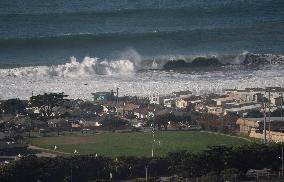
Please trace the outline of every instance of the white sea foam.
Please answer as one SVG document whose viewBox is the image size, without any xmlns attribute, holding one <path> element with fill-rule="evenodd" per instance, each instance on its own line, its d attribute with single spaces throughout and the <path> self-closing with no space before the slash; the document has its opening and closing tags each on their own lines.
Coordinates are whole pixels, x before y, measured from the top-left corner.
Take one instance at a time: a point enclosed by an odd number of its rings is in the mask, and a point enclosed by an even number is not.
<svg viewBox="0 0 284 182">
<path fill-rule="evenodd" d="M 266 86 L 284 86 L 284 71 L 283 66 L 272 66 L 268 68 L 259 70 L 241 70 L 237 69 L 220 71 L 203 72 L 199 72 L 188 74 L 184 74 L 173 72 L 168 72 L 160 70 L 153 70 L 134 72 L 131 74 L 114 74 L 113 72 L 103 71 L 106 75 L 98 74 L 86 74 L 85 72 L 91 72 L 88 66 L 78 69 L 77 66 L 83 63 L 70 63 L 70 67 L 66 66 L 64 76 L 60 76 L 60 74 L 54 74 L 55 76 L 48 76 L 50 72 L 42 74 L 37 73 L 38 68 L 31 71 L 31 74 L 24 74 L 9 76 L 7 74 L 3 74 L 3 70 L 0 70 L 0 99 L 14 98 L 17 97 L 25 99 L 31 96 L 32 91 L 36 94 L 47 92 L 64 92 L 73 98 L 91 99 L 91 93 L 99 91 L 107 91 L 119 87 L 121 95 L 142 95 L 146 96 L 154 93 L 165 94 L 181 90 L 190 90 L 197 94 L 212 92 L 217 92 L 222 93 L 227 88 L 265 87 Z M 118 65 L 122 64 L 119 61 L 114 63 L 106 63 L 107 70 L 119 70 L 124 71 Z M 65 76 L 75 72 L 76 73 L 82 73 L 81 76 Z M 135 69 L 131 65 L 129 70 Z M 82 65 L 91 64 L 89 60 L 88 63 Z M 30 76 L 35 74 L 36 71 L 37 76 Z M 128 65 L 132 63 L 125 63 Z"/>
<path fill-rule="evenodd" d="M 85 57 L 81 63 L 77 61 L 75 57 L 71 57 L 70 62 L 62 65 L 46 66 L 24 67 L 9 69 L 1 69 L 0 74 L 3 76 L 27 77 L 42 76 L 48 76 L 71 77 L 77 77 L 96 74 L 100 75 L 123 74 L 131 73 L 135 71 L 135 65 L 132 61 L 128 60 L 124 60 L 104 61 L 99 62 L 97 58 Z"/>
<path fill-rule="evenodd" d="M 43 66 L 25 67 L 9 69 L 0 69 L 0 99 L 17 98 L 25 99 L 31 96 L 32 91 L 36 94 L 47 92 L 64 92 L 74 98 L 91 99 L 91 93 L 98 91 L 107 91 L 119 87 L 121 95 L 141 95 L 146 96 L 150 94 L 165 94 L 181 90 L 190 90 L 197 94 L 212 92 L 222 92 L 227 88 L 265 87 L 266 86 L 284 86 L 284 65 L 268 65 L 255 69 L 246 69 L 245 66 L 233 66 L 225 67 L 218 71 L 207 71 L 193 72 L 185 74 L 160 70 L 162 63 L 156 60 L 148 62 L 148 64 L 143 64 L 138 54 L 130 49 L 123 55 L 121 60 L 107 60 L 101 61 L 96 58 L 85 57 L 81 62 L 77 61 L 75 57 L 71 58 L 69 63 L 52 66 Z M 244 57 L 249 53 L 245 52 L 235 60 L 235 64 L 242 64 Z M 271 56 L 255 55 L 261 58 L 260 61 Z M 278 55 L 279 61 L 282 62 L 282 57 Z"/>
</svg>

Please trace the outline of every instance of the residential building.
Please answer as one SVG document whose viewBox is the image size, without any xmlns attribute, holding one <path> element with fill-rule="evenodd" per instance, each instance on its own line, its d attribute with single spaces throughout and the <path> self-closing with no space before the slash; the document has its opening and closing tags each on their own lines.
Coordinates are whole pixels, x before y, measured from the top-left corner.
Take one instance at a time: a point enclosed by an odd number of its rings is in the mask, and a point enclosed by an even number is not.
<svg viewBox="0 0 284 182">
<path fill-rule="evenodd" d="M 207 112 L 210 114 L 219 115 L 223 114 L 223 108 L 222 107 L 218 107 L 217 105 L 217 107 L 213 106 L 207 106 Z"/>
<path fill-rule="evenodd" d="M 229 96 L 238 102 L 261 102 L 262 100 L 263 90 L 256 88 L 250 88 L 252 89 L 247 88 L 243 90 L 226 90 L 226 94 L 229 94 Z"/>
<path fill-rule="evenodd" d="M 226 103 L 229 103 L 234 101 L 234 98 L 230 97 L 223 97 L 225 98 L 221 97 L 223 98 L 212 99 L 216 102 L 216 106 L 221 107 L 225 107 Z"/>
<path fill-rule="evenodd" d="M 175 98 L 167 98 L 169 99 L 164 99 L 164 107 L 169 107 L 167 108 L 175 107 Z"/>
<path fill-rule="evenodd" d="M 251 110 L 257 109 L 261 109 L 262 108 L 262 104 L 254 104 L 252 105 L 246 105 L 241 107 L 235 108 L 225 109 L 224 111 L 224 115 L 229 114 L 227 113 L 232 113 L 236 114 L 240 116 L 244 116 L 245 113 Z"/>
<path fill-rule="evenodd" d="M 180 91 L 178 92 L 174 92 L 172 93 L 176 96 L 174 97 L 181 98 L 187 98 L 191 96 L 192 96 L 192 92 L 190 91 Z"/>
<path fill-rule="evenodd" d="M 163 105 L 165 104 L 165 99 L 170 99 L 175 98 L 175 95 L 173 94 L 169 94 L 167 95 L 153 95 L 149 96 L 149 100 L 150 104 L 154 104 Z"/>
<path fill-rule="evenodd" d="M 117 108 L 117 112 L 120 114 L 124 116 L 127 116 L 125 115 L 129 116 L 134 114 L 134 110 L 140 107 L 139 105 L 133 104 L 129 103 L 131 104 L 126 104 L 122 106 L 120 106 Z"/>
<path fill-rule="evenodd" d="M 100 92 L 92 93 L 94 102 L 98 102 L 109 101 L 116 101 L 117 97 L 116 99 L 115 93 L 112 89 L 110 92 Z"/>
<path fill-rule="evenodd" d="M 155 108 L 151 107 L 146 107 L 144 108 L 140 108 L 134 109 L 134 115 L 135 115 L 137 119 L 148 119 L 152 117 L 154 117 Z"/>
<path fill-rule="evenodd" d="M 177 99 L 175 103 L 176 107 L 180 109 L 184 109 L 188 107 L 186 106 L 190 105 L 188 104 L 188 100 L 186 99 Z"/>
<path fill-rule="evenodd" d="M 254 138 L 264 139 L 264 118 L 241 118 L 237 120 L 236 124 L 240 126 L 240 133 L 251 137 Z M 284 128 L 284 118 L 282 117 L 271 117 L 270 120 L 270 124 L 268 118 L 266 118 L 266 136 L 267 140 L 278 141 L 284 142 L 284 132 L 283 134 Z M 270 132 L 269 129 L 269 125 L 270 127 Z"/>
</svg>

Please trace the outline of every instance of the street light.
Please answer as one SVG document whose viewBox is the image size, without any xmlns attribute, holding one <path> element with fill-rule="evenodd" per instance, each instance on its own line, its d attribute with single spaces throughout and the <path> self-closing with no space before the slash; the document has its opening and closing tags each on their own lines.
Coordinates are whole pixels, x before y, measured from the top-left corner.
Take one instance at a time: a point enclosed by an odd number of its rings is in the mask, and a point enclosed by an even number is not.
<svg viewBox="0 0 284 182">
<path fill-rule="evenodd" d="M 283 146 L 281 142 L 281 166 L 282 178 L 283 176 Z"/>
<path fill-rule="evenodd" d="M 73 162 L 71 159 L 71 169 L 70 174 L 71 172 L 70 177 L 71 178 L 70 181 L 73 182 Z M 74 153 L 74 155 L 78 154 L 78 152 L 75 148 Z"/>
<path fill-rule="evenodd" d="M 154 157 L 154 149 L 155 135 L 155 127 L 153 123 L 151 124 L 152 134 L 152 140 L 153 138 L 151 151 L 151 156 Z"/>
<path fill-rule="evenodd" d="M 264 133 L 264 143 L 265 145 L 267 141 L 266 134 L 266 102 L 263 96 L 262 101 L 263 99 L 263 103 L 264 117 L 263 127 Z"/>
<path fill-rule="evenodd" d="M 281 159 L 281 175 L 283 178 L 283 172 L 284 168 L 283 170 L 284 165 L 283 160 L 284 160 L 283 155 L 283 145 L 281 141 L 277 141 L 276 143 L 280 143 L 281 145 L 281 157 L 279 157 L 277 158 Z"/>
<path fill-rule="evenodd" d="M 281 118 L 283 122 L 283 93 L 280 93 L 281 97 Z"/>
<path fill-rule="evenodd" d="M 145 166 L 145 181 L 148 181 L 148 166 Z"/>
<path fill-rule="evenodd" d="M 154 147 L 155 143 L 156 145 L 160 145 L 161 144 L 160 140 L 156 140 L 155 135 L 155 130 L 156 132 L 155 126 L 156 125 L 152 123 L 150 127 L 152 130 L 152 145 L 151 152 L 151 156 L 154 157 Z"/>
</svg>

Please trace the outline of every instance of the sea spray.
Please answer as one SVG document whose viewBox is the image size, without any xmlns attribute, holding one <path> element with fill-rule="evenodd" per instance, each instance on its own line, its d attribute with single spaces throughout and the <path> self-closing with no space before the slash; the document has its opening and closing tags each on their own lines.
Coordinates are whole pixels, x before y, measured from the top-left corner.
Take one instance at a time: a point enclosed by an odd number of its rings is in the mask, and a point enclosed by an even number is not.
<svg viewBox="0 0 284 182">
<path fill-rule="evenodd" d="M 118 59 L 108 60 L 100 60 L 99 58 L 91 57 L 86 57 L 80 62 L 75 57 L 71 57 L 69 62 L 64 64 L 48 66 L 31 66 L 6 69 L 0 69 L 0 76 L 29 77 L 40 76 L 63 77 L 82 77 L 90 75 L 105 75 L 122 74 L 122 75 L 135 73 L 137 70 L 162 69 L 168 63 L 172 62 L 172 60 L 166 58 L 158 59 L 160 58 L 142 59 L 138 52 L 131 48 L 126 50 L 119 53 Z M 176 57 L 184 59 L 177 60 L 184 62 L 185 66 L 183 68 L 202 65 L 203 69 L 209 66 L 221 67 L 219 66 L 226 66 L 222 69 L 227 69 L 226 65 L 253 65 L 249 68 L 254 68 L 272 65 L 284 65 L 284 55 L 264 54 L 256 54 L 245 51 L 240 54 L 234 55 L 227 55 L 181 56 Z M 207 60 L 213 60 L 211 64 L 207 64 Z M 170 70 L 174 68 L 170 66 L 166 69 Z M 174 60 L 176 58 L 170 57 Z"/>
<path fill-rule="evenodd" d="M 64 64 L 60 65 L 44 66 L 35 66 L 23 67 L 8 69 L 1 69 L 0 74 L 6 76 L 17 76 L 21 77 L 30 76 L 34 77 L 35 76 L 47 76 L 70 77 L 80 77 L 84 76 L 97 74 L 98 75 L 125 74 L 129 74 L 135 71 L 135 67 L 134 63 L 129 60 L 117 60 L 109 61 L 105 60 L 100 62 L 98 58 L 85 57 L 81 63 L 77 61 L 76 57 L 71 57 L 69 63 Z"/>
</svg>

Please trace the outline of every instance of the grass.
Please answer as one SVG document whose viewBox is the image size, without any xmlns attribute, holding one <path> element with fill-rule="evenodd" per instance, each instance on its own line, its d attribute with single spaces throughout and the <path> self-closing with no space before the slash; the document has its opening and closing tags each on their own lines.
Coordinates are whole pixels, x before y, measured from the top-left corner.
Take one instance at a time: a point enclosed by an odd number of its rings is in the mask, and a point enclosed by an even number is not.
<svg viewBox="0 0 284 182">
<path fill-rule="evenodd" d="M 148 132 L 139 132 L 135 133 L 103 133 L 99 134 L 77 135 L 67 135 L 55 137 L 50 137 L 32 138 L 32 145 L 47 149 L 53 150 L 55 144 L 58 148 L 58 151 L 69 153 L 73 153 L 75 149 L 81 154 L 95 154 L 109 156 L 120 156 L 124 155 L 131 156 L 151 156 L 152 138 L 152 133 Z M 164 155 L 171 151 L 186 150 L 194 152 L 198 152 L 207 148 L 207 146 L 219 145 L 236 146 L 249 143 L 247 139 L 240 138 L 212 133 L 196 131 L 168 131 L 156 132 L 156 140 L 160 140 L 160 144 L 154 144 L 154 155 Z"/>
</svg>

